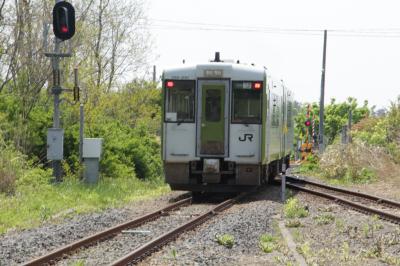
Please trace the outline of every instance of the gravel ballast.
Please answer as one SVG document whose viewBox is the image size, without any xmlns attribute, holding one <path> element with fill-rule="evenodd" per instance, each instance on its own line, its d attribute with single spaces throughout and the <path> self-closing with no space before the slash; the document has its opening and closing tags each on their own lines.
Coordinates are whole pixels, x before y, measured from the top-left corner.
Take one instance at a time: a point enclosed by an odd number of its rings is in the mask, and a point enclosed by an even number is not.
<svg viewBox="0 0 400 266">
<path fill-rule="evenodd" d="M 225 211 L 199 227 L 194 231 L 189 232 L 181 236 L 174 242 L 166 246 L 160 251 L 141 262 L 141 265 L 169 265 L 173 264 L 182 265 L 242 265 L 246 264 L 253 265 L 275 265 L 281 260 L 285 262 L 295 261 L 282 240 L 277 223 L 277 219 L 279 218 L 282 204 L 279 201 L 279 190 L 275 187 L 270 187 L 260 191 L 255 195 L 236 205 Z M 275 240 L 274 247 L 271 253 L 265 253 L 260 249 L 259 244 L 260 237 L 265 234 L 274 236 Z M 217 235 L 228 234 L 234 236 L 234 243 L 231 249 L 216 242 Z"/>
<path fill-rule="evenodd" d="M 129 234 L 129 229 L 127 233 L 119 234 L 115 237 L 88 248 L 60 262 L 58 265 L 72 265 L 79 261 L 83 261 L 87 265 L 108 265 L 134 250 L 152 239 L 169 231 L 211 209 L 213 205 L 207 204 L 195 204 L 190 206 L 182 207 L 175 211 L 169 212 L 168 215 L 162 217 L 154 221 L 145 224 L 132 230 L 134 232 Z"/>
</svg>

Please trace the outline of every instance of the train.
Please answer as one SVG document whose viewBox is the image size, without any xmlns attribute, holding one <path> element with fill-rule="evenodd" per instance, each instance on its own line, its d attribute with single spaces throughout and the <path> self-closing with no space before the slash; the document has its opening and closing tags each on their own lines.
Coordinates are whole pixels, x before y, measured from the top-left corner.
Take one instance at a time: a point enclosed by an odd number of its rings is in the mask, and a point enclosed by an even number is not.
<svg viewBox="0 0 400 266">
<path fill-rule="evenodd" d="M 289 167 L 290 155 L 293 146 L 294 128 L 293 114 L 294 108 L 294 95 L 281 80 L 274 79 L 266 67 L 258 67 L 253 64 L 248 65 L 238 62 L 221 60 L 218 52 L 214 59 L 204 64 L 184 65 L 164 70 L 162 76 L 162 132 L 161 137 L 162 157 L 165 180 L 173 190 L 183 190 L 195 193 L 216 192 L 236 192 L 247 191 L 272 182 L 275 176 L 281 172 L 283 167 Z"/>
</svg>

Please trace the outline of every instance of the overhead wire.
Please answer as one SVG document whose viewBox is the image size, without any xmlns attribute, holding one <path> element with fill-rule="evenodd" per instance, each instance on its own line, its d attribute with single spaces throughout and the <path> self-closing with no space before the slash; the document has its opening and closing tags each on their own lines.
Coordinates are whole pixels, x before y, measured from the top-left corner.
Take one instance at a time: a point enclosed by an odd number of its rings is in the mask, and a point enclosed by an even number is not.
<svg viewBox="0 0 400 266">
<path fill-rule="evenodd" d="M 289 28 L 258 26 L 239 25 L 219 24 L 197 22 L 183 21 L 160 19 L 152 19 L 150 20 L 156 23 L 150 23 L 149 27 L 151 28 L 163 30 L 186 30 L 211 31 L 234 32 L 238 32 L 276 34 L 294 35 L 315 36 L 320 36 L 324 29 Z M 331 36 L 346 37 L 361 37 L 384 38 L 400 38 L 400 28 L 383 28 L 379 29 L 328 29 Z"/>
</svg>

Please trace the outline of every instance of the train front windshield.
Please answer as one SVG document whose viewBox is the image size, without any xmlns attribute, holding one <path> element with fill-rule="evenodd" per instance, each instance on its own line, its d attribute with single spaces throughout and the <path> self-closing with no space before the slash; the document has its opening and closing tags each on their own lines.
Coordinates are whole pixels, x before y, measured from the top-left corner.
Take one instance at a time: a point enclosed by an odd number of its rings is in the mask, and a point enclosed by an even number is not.
<svg viewBox="0 0 400 266">
<path fill-rule="evenodd" d="M 194 103 L 195 87 L 195 81 L 187 80 L 183 80 L 179 81 L 175 80 L 174 81 L 166 81 L 165 88 L 166 86 L 166 95 L 165 116 L 165 120 L 171 122 L 194 122 L 195 107 Z"/>
<path fill-rule="evenodd" d="M 235 81 L 232 82 L 233 90 L 233 113 L 232 121 L 233 123 L 252 124 L 261 124 L 261 110 L 262 88 L 262 82 L 241 82 Z M 259 85 L 254 86 L 258 83 Z"/>
</svg>

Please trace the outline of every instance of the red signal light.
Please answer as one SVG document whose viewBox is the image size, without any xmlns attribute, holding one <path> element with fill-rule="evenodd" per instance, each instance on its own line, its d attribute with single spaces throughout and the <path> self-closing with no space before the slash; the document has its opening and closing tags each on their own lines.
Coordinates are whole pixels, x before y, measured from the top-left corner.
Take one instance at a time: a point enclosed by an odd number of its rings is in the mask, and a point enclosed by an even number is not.
<svg viewBox="0 0 400 266">
<path fill-rule="evenodd" d="M 262 87 L 262 83 L 260 82 L 253 82 L 252 84 L 252 88 L 255 90 L 260 90 Z"/>
<path fill-rule="evenodd" d="M 305 123 L 306 128 L 307 127 L 311 126 L 311 121 L 310 120 L 306 120 Z"/>
<path fill-rule="evenodd" d="M 68 27 L 66 26 L 61 26 L 61 32 L 63 33 L 67 33 L 68 31 Z"/>
<path fill-rule="evenodd" d="M 174 86 L 174 82 L 172 81 L 167 81 L 166 86 L 168 88 L 173 88 Z"/>
</svg>

